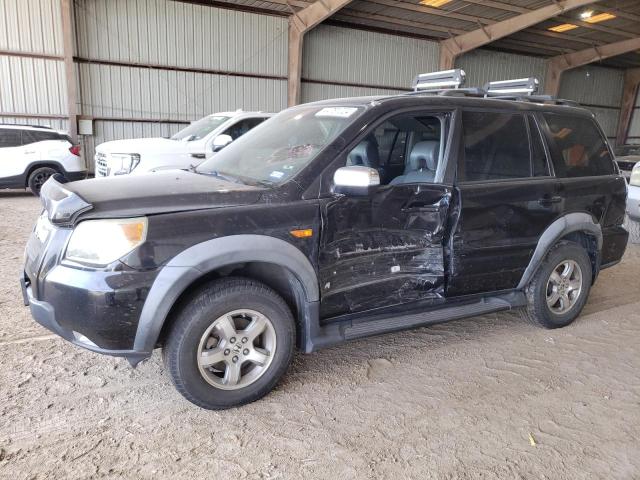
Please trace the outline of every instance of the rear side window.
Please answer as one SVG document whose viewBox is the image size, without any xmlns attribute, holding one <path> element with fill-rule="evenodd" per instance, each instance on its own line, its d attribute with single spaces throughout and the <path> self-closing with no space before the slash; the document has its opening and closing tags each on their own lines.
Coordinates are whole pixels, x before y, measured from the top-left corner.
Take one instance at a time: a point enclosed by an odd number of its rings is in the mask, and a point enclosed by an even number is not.
<svg viewBox="0 0 640 480">
<path fill-rule="evenodd" d="M 556 176 L 564 178 L 591 176 L 608 175 L 615 173 L 613 160 L 600 131 L 591 118 L 557 114 L 545 113 L 544 117 L 548 126 L 547 136 Z"/>
<path fill-rule="evenodd" d="M 522 114 L 464 111 L 463 116 L 465 158 L 459 167 L 458 176 L 459 181 L 478 181 L 526 178 L 531 177 L 530 147 L 525 119 Z"/>
<path fill-rule="evenodd" d="M 47 131 L 25 130 L 22 133 L 22 143 L 25 145 L 34 143 L 42 141 L 53 140 L 61 140 L 65 137 L 55 132 Z"/>
<path fill-rule="evenodd" d="M 21 146 L 22 145 L 21 138 L 21 131 L 17 129 L 10 129 L 6 128 L 4 129 L 0 128 L 0 148 L 5 148 Z"/>
</svg>

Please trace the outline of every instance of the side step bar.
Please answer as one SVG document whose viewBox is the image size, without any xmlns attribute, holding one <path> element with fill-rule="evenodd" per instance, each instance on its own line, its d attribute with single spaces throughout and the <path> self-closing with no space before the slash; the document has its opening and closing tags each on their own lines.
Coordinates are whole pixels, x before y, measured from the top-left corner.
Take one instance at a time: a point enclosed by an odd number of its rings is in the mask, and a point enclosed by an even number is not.
<svg viewBox="0 0 640 480">
<path fill-rule="evenodd" d="M 379 315 L 331 323 L 321 326 L 314 332 L 309 332 L 311 337 L 304 350 L 308 352 L 313 351 L 347 341 L 370 336 L 436 324 L 459 319 L 500 311 L 508 310 L 526 305 L 526 296 L 521 292 L 512 292 L 507 294 L 491 297 L 483 297 L 471 302 L 457 303 L 420 312 L 413 311 L 405 315 L 398 314 L 385 316 L 383 318 Z"/>
</svg>

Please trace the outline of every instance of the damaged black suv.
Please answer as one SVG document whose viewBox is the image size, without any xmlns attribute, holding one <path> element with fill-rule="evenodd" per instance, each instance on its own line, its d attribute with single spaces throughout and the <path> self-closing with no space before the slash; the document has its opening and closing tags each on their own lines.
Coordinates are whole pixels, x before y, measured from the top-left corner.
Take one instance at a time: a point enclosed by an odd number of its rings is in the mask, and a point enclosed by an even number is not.
<svg viewBox="0 0 640 480">
<path fill-rule="evenodd" d="M 629 236 L 624 228 L 626 186 L 603 133 L 589 110 L 548 98 L 482 90 L 442 89 L 439 82 L 437 90 L 403 95 L 332 100 L 298 106 L 281 112 L 191 171 L 166 171 L 142 177 L 128 176 L 63 184 L 53 177 L 42 188 L 43 211 L 28 242 L 22 285 L 25 301 L 37 322 L 73 343 L 96 352 L 125 357 L 134 365 L 151 355 L 155 348 L 162 347 L 164 363 L 178 391 L 192 402 L 208 409 L 228 408 L 256 400 L 270 391 L 287 369 L 295 348 L 307 353 L 348 340 L 518 307 L 524 316 L 550 329 L 567 325 L 580 314 L 599 271 L 620 261 Z"/>
</svg>

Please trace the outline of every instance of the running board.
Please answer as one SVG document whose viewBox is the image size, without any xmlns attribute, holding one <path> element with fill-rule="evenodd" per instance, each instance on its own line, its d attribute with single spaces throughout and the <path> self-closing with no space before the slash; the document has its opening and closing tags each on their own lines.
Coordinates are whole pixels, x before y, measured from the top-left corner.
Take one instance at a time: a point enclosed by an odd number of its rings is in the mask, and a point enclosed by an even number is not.
<svg viewBox="0 0 640 480">
<path fill-rule="evenodd" d="M 402 317 L 393 317 L 372 321 L 360 320 L 356 322 L 352 322 L 351 326 L 344 328 L 344 339 L 347 340 L 364 337 L 376 334 L 390 332 L 439 323 L 487 313 L 511 309 L 511 304 L 504 300 L 496 298 L 491 298 L 487 299 L 483 299 L 475 303 L 457 306 L 444 307 L 433 311 L 415 314 Z"/>
<path fill-rule="evenodd" d="M 506 294 L 489 297 L 483 297 L 471 302 L 457 303 L 420 312 L 414 311 L 404 315 L 399 313 L 342 320 L 315 327 L 306 333 L 306 340 L 303 350 L 307 353 L 347 341 L 370 336 L 436 324 L 459 319 L 501 311 L 508 310 L 526 305 L 526 298 L 522 292 L 511 292 Z"/>
</svg>

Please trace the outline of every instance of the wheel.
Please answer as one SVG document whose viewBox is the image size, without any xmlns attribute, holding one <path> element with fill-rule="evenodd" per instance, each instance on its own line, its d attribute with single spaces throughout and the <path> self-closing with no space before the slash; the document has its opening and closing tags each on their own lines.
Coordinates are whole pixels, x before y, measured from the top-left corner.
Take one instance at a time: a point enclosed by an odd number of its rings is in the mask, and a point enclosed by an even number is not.
<svg viewBox="0 0 640 480">
<path fill-rule="evenodd" d="M 270 288 L 256 281 L 242 278 L 226 278 L 209 283 L 195 292 L 175 317 L 163 348 L 163 360 L 173 382 L 178 391 L 190 402 L 207 409 L 225 409 L 245 404 L 261 398 L 271 390 L 286 371 L 292 359 L 295 340 L 295 325 L 291 312 L 282 298 Z"/>
<path fill-rule="evenodd" d="M 592 280 L 592 268 L 590 259 L 584 248 L 574 242 L 562 241 L 553 247 L 544 260 L 527 289 L 528 305 L 523 311 L 525 319 L 551 329 L 567 326 L 579 315 L 587 300 Z"/>
<path fill-rule="evenodd" d="M 41 188 L 48 178 L 57 173 L 57 171 L 50 167 L 41 167 L 36 169 L 29 175 L 28 180 L 28 186 L 34 195 L 39 196 Z"/>
<path fill-rule="evenodd" d="M 640 222 L 627 217 L 626 223 L 626 227 L 629 233 L 629 242 L 636 244 L 640 243 Z"/>
</svg>

